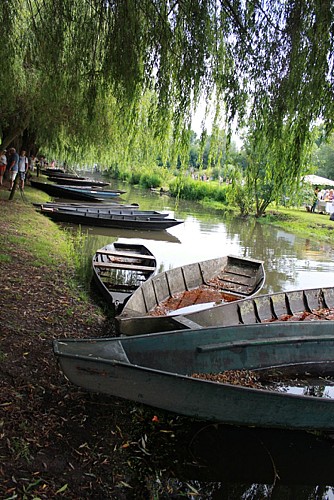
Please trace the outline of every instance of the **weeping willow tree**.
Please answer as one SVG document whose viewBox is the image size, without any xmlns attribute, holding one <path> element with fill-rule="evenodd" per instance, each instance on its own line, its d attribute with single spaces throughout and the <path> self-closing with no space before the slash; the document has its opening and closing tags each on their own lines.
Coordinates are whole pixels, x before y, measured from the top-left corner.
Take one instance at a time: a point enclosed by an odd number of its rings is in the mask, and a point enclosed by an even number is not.
<svg viewBox="0 0 334 500">
<path fill-rule="evenodd" d="M 28 133 L 38 144 L 65 149 L 77 155 L 100 155 L 111 160 L 116 149 L 120 155 L 134 143 L 140 143 L 140 134 L 146 135 L 148 126 L 159 147 L 174 145 L 174 152 L 180 153 L 189 136 L 192 114 L 202 96 L 215 102 L 215 116 L 217 121 L 223 116 L 227 130 L 236 119 L 243 126 L 251 118 L 254 128 L 252 139 L 255 150 L 265 142 L 271 156 L 286 166 L 285 174 L 295 181 L 301 175 L 303 151 L 309 140 L 313 124 L 321 118 L 328 132 L 333 128 L 334 106 L 333 84 L 334 8 L 332 0 L 174 0 L 3 0 L 0 5 L 3 34 L 0 53 L 8 68 L 0 76 L 0 123 L 3 145 L 13 140 L 20 134 Z M 143 101 L 151 96 L 146 119 L 142 119 Z M 20 114 L 20 132 L 13 124 Z"/>
</svg>

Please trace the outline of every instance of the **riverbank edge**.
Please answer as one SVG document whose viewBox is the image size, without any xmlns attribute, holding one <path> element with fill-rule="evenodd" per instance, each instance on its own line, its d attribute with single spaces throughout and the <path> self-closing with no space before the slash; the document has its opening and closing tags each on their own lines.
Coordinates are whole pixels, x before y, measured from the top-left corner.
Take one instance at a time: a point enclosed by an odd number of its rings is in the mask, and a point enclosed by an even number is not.
<svg viewBox="0 0 334 500">
<path fill-rule="evenodd" d="M 166 469 L 167 457 L 174 456 L 173 446 L 183 449 L 177 441 L 179 425 L 184 432 L 183 418 L 165 418 L 164 412 L 148 409 L 119 399 L 87 394 L 68 383 L 59 371 L 52 353 L 52 339 L 67 336 L 74 338 L 99 337 L 113 334 L 111 323 L 88 294 L 84 294 L 75 277 L 75 270 L 66 250 L 68 244 L 62 230 L 55 224 L 35 211 L 31 202 L 44 201 L 49 197 L 28 187 L 23 198 L 17 192 L 13 201 L 8 201 L 9 191 L 0 190 L 1 217 L 0 222 L 0 278 L 2 285 L 0 320 L 2 326 L 0 355 L 2 380 L 0 429 L 3 438 L 1 443 L 0 494 L 1 498 L 64 498 L 68 499 L 87 498 L 148 498 L 155 494 L 180 491 L 183 486 L 179 483 L 174 486 L 168 481 L 172 474 Z M 295 213 L 276 211 L 260 222 L 282 224 L 289 231 L 290 219 Z M 305 214 L 304 221 L 316 226 L 318 220 L 323 232 L 324 216 L 316 214 Z M 46 250 L 43 260 L 38 253 L 43 243 Z M 163 470 L 157 483 L 155 470 Z M 320 239 L 314 232 L 309 237 Z M 298 224 L 298 212 L 293 221 Z"/>
<path fill-rule="evenodd" d="M 170 485 L 169 461 L 177 468 L 177 459 L 171 461 L 169 457 L 175 457 L 175 445 L 186 454 L 184 442 L 178 443 L 176 438 L 180 428 L 180 440 L 185 435 L 182 417 L 165 416 L 164 412 L 127 401 L 98 394 L 89 394 L 70 384 L 59 369 L 52 351 L 52 339 L 71 338 L 95 338 L 115 335 L 112 321 L 78 282 L 75 267 L 71 260 L 72 250 L 63 230 L 49 219 L 36 212 L 31 202 L 45 201 L 44 195 L 27 188 L 23 199 L 17 192 L 13 201 L 8 201 L 8 191 L 0 190 L 0 280 L 1 284 L 0 331 L 0 367 L 2 383 L 0 389 L 0 457 L 0 497 L 7 500 L 16 498 L 35 499 L 65 498 L 69 500 L 86 499 L 113 499 L 152 498 L 168 492 L 181 492 L 186 487 L 178 482 Z M 163 469 L 158 479 L 155 473 Z M 182 463 L 190 459 L 182 456 Z"/>
</svg>

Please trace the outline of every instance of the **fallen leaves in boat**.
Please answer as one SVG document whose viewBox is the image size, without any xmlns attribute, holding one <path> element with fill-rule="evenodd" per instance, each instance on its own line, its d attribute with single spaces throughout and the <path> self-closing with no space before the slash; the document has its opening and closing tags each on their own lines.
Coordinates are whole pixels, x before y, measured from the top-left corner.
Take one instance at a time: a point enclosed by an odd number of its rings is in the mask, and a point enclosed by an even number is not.
<svg viewBox="0 0 334 500">
<path fill-rule="evenodd" d="M 259 377 L 256 372 L 249 370 L 228 370 L 223 372 L 215 374 L 211 373 L 194 373 L 191 375 L 193 378 L 197 378 L 214 382 L 237 385 L 254 388 L 263 388 L 263 384 L 259 381 Z"/>
<path fill-rule="evenodd" d="M 286 373 L 272 369 L 262 371 L 242 370 L 228 370 L 218 373 L 193 373 L 191 377 L 218 383 L 236 385 L 256 389 L 268 390 L 280 392 L 293 392 L 293 388 L 302 388 L 304 395 L 318 397 L 333 398 L 333 394 L 328 394 L 328 387 L 334 387 L 334 380 L 332 376 L 323 377 L 319 375 L 318 376 L 305 372 L 292 375 L 290 371 Z"/>
<path fill-rule="evenodd" d="M 195 289 L 181 292 L 170 297 L 156 306 L 153 310 L 149 312 L 149 315 L 154 316 L 158 316 L 167 315 L 173 311 L 198 304 L 209 303 L 214 303 L 218 304 L 226 302 L 231 302 L 239 299 L 236 296 L 225 293 L 206 285 L 202 285 Z"/>
<path fill-rule="evenodd" d="M 261 321 L 264 323 L 268 322 L 281 321 L 309 321 L 330 320 L 334 320 L 334 309 L 328 308 L 320 308 L 318 309 L 314 309 L 310 312 L 306 311 L 297 312 L 291 315 L 287 314 L 282 315 L 276 318 L 272 318 Z"/>
</svg>

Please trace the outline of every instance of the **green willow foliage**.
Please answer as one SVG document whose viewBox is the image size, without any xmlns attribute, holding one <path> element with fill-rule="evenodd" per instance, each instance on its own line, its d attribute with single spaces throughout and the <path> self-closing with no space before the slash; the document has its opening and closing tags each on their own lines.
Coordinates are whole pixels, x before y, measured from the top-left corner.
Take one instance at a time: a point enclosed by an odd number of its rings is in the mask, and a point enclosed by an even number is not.
<svg viewBox="0 0 334 500">
<path fill-rule="evenodd" d="M 318 118 L 323 119 L 328 131 L 332 129 L 334 113 L 333 74 L 334 5 L 332 0 L 12 0 L 1 0 L 0 11 L 3 33 L 0 53 L 7 69 L 0 77 L 0 125 L 4 144 L 15 135 L 14 117 L 22 112 L 28 117 L 21 127 L 38 143 L 74 155 L 84 154 L 103 159 L 123 158 L 133 141 L 137 144 L 149 134 L 160 148 L 174 146 L 174 152 L 181 152 L 188 140 L 192 113 L 201 95 L 215 100 L 217 120 L 223 113 L 228 127 L 236 117 L 241 124 L 246 124 L 250 116 L 254 125 L 253 140 L 262 142 L 262 136 L 275 157 L 285 162 L 293 177 L 299 177 L 303 150 L 310 136 L 311 126 Z M 147 112 L 144 121 L 141 115 L 144 106 Z"/>
</svg>

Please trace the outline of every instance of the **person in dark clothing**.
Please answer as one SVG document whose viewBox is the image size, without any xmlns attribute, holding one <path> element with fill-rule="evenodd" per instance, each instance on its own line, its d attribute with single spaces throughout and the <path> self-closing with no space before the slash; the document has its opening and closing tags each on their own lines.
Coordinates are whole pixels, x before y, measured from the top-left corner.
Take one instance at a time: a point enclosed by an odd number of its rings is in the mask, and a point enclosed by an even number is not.
<svg viewBox="0 0 334 500">
<path fill-rule="evenodd" d="M 316 186 L 314 192 L 313 203 L 311 208 L 311 212 L 315 212 L 315 210 L 318 204 L 318 194 L 320 190 L 318 186 Z"/>
</svg>

